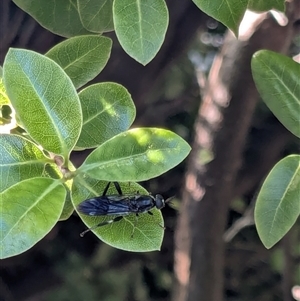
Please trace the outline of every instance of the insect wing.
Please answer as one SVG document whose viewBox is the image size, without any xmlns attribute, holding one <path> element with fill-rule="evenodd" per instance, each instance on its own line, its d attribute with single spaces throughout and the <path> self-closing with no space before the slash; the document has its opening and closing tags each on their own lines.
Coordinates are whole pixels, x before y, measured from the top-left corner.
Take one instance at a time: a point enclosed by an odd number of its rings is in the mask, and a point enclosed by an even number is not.
<svg viewBox="0 0 300 301">
<path fill-rule="evenodd" d="M 110 215 L 125 215 L 130 212 L 129 205 L 129 199 L 123 196 L 115 195 L 109 196 L 104 196 L 92 198 L 84 201 L 78 205 L 78 209 L 80 213 L 87 215 L 93 216 Z"/>
<path fill-rule="evenodd" d="M 106 215 L 109 207 L 109 201 L 107 200 L 102 200 L 98 198 L 91 198 L 80 203 L 77 208 L 78 208 L 78 211 L 83 214 L 88 215 L 94 216 L 95 215 Z"/>
</svg>

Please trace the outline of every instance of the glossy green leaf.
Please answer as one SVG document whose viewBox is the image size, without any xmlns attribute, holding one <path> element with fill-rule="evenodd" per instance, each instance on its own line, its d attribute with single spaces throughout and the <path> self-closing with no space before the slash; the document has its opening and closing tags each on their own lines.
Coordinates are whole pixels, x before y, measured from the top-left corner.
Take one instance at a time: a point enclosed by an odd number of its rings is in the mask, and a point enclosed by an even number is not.
<svg viewBox="0 0 300 301">
<path fill-rule="evenodd" d="M 62 68 L 71 79 L 76 89 L 77 89 L 84 85 L 97 76 L 103 69 L 107 63 L 108 59 L 109 59 L 112 45 L 111 39 L 105 37 L 88 35 L 86 36 L 80 36 L 68 39 L 58 44 L 47 52 L 46 56 L 50 58 L 60 65 Z"/>
<path fill-rule="evenodd" d="M 116 34 L 121 45 L 126 52 L 137 61 L 144 65 L 150 62 L 155 56 L 159 50 L 164 40 L 167 29 L 169 19 L 167 7 L 164 0 L 114 0 L 113 10 L 114 22 Z"/>
<path fill-rule="evenodd" d="M 248 9 L 253 11 L 260 12 L 268 11 L 273 9 L 284 12 L 285 10 L 285 0 L 249 0 L 248 7 Z"/>
<path fill-rule="evenodd" d="M 44 174 L 41 176 L 46 177 L 47 177 L 55 179 L 61 179 L 63 177 L 62 173 L 60 169 L 56 163 L 52 163 L 54 164 L 46 164 L 44 170 Z"/>
<path fill-rule="evenodd" d="M 2 105 L 0 103 L 0 133 L 10 133 L 13 127 L 14 129 L 15 125 L 15 121 L 12 117 L 12 113 L 11 108 L 8 104 Z"/>
<path fill-rule="evenodd" d="M 84 27 L 88 30 L 92 32 L 100 33 L 110 31 L 114 29 L 113 20 L 113 15 L 112 10 L 113 0 L 77 0 L 78 8 L 79 13 L 81 21 Z"/>
<path fill-rule="evenodd" d="M 29 133 L 32 138 L 48 151 L 61 155 L 67 159 L 79 136 L 82 124 L 82 113 L 79 98 L 75 89 L 70 79 L 61 68 L 58 64 L 46 57 L 32 51 L 17 49 L 10 49 L 5 59 L 4 66 L 4 82 L 7 92 L 12 104 L 15 109 L 23 128 Z"/>
<path fill-rule="evenodd" d="M 74 207 L 72 203 L 71 196 L 71 192 L 73 184 L 73 179 L 69 179 L 68 181 L 64 182 L 64 186 L 67 192 L 65 201 L 64 205 L 63 210 L 59 219 L 59 221 L 64 221 L 68 219 L 72 215 L 74 211 Z M 72 172 L 76 170 L 76 169 L 72 162 L 70 161 L 69 160 L 68 169 Z"/>
<path fill-rule="evenodd" d="M 72 215 L 74 211 L 74 207 L 72 203 L 71 196 L 71 192 L 73 184 L 73 178 L 70 179 L 64 182 L 64 186 L 66 190 L 67 193 L 65 201 L 63 210 L 59 218 L 59 221 L 64 221 L 68 219 Z M 76 169 L 72 162 L 70 161 L 69 160 L 68 169 L 70 172 L 75 171 Z"/>
<path fill-rule="evenodd" d="M 67 192 L 66 198 L 65 201 L 62 212 L 59 218 L 59 221 L 64 221 L 70 218 L 74 211 L 74 207 L 71 200 L 70 191 L 66 190 Z"/>
<path fill-rule="evenodd" d="M 8 134 L 0 134 L 0 173 L 1 177 L 0 184 L 0 192 L 17 183 L 25 179 L 42 176 L 46 175 L 45 174 L 45 164 L 51 162 L 51 160 L 45 156 L 41 150 L 34 144 L 28 140 L 20 136 Z"/>
<path fill-rule="evenodd" d="M 128 251 L 141 252 L 160 250 L 161 245 L 164 233 L 163 227 L 164 223 L 160 210 L 154 209 L 150 211 L 154 214 L 152 215 L 145 213 L 140 214 L 137 218 L 135 214 L 126 215 L 122 220 L 91 230 L 95 235 L 104 242 L 116 248 Z M 75 177 L 72 192 L 72 198 L 75 209 L 79 203 L 89 198 L 101 195 L 108 182 L 99 181 L 85 177 Z M 78 212 L 79 215 L 88 228 L 92 227 L 102 222 L 113 219 L 116 216 L 94 216 L 94 217 L 82 214 Z M 149 194 L 143 187 L 135 183 L 120 183 L 123 194 L 136 194 L 137 190 L 141 194 Z M 113 184 L 111 184 L 107 194 L 109 195 L 118 194 Z"/>
<path fill-rule="evenodd" d="M 261 50 L 254 54 L 251 64 L 253 77 L 257 88 L 261 96 L 266 104 L 273 113 L 284 126 L 295 135 L 300 138 L 300 82 L 299 78 L 300 70 L 300 64 L 297 63 L 290 58 L 274 52 L 266 50 Z"/>
<path fill-rule="evenodd" d="M 1 259 L 13 256 L 24 252 L 33 246 L 47 234 L 55 225 L 61 213 L 65 199 L 66 191 L 63 185 L 52 179 L 46 178 L 34 178 L 23 181 L 12 186 L 0 194 L 0 229 L 1 233 L 0 240 L 0 257 Z"/>
<path fill-rule="evenodd" d="M 82 131 L 76 146 L 80 148 L 91 148 L 96 147 L 112 137 L 128 129 L 134 120 L 135 116 L 135 107 L 130 95 L 124 87 L 115 83 L 100 83 L 88 87 L 79 93 L 79 97 L 82 105 L 83 115 L 83 124 Z"/>
<path fill-rule="evenodd" d="M 6 92 L 3 82 L 3 69 L 0 65 L 0 108 L 3 105 L 9 104 L 9 100 L 7 95 Z"/>
<path fill-rule="evenodd" d="M 248 4 L 248 0 L 229 0 L 231 1 L 217 0 L 212 1 L 204 0 L 193 0 L 194 3 L 204 12 L 208 15 L 221 22 L 222 23 L 234 32 L 237 37 L 239 26 L 242 20 Z"/>
<path fill-rule="evenodd" d="M 190 151 L 190 146 L 180 137 L 171 131 L 154 128 L 136 128 L 120 134 L 112 138 L 101 145 L 90 154 L 82 165 L 77 171 L 86 173 L 90 176 L 100 180 L 125 182 L 126 181 L 131 181 L 135 182 L 147 180 L 160 175 L 177 165 L 187 156 Z"/>
<path fill-rule="evenodd" d="M 266 248 L 270 248 L 275 244 L 286 234 L 296 221 L 300 214 L 300 155 L 291 155 L 278 162 L 268 175 L 258 195 L 255 210 L 255 222 L 259 236 Z"/>
<path fill-rule="evenodd" d="M 45 1 L 35 0 L 13 0 L 13 2 L 30 15 L 42 26 L 54 33 L 66 37 L 68 37 L 91 33 L 85 29 L 80 20 L 78 11 L 77 6 L 77 0 L 70 0 L 66 1 L 56 0 L 49 0 Z"/>
</svg>

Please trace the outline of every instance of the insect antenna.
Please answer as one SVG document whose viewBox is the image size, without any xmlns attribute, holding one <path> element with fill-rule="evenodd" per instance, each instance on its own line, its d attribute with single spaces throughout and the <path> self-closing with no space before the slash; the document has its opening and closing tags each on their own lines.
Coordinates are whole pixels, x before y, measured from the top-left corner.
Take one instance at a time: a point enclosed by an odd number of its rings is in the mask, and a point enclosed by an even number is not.
<svg viewBox="0 0 300 301">
<path fill-rule="evenodd" d="M 100 223 L 87 229 L 81 233 L 80 234 L 81 237 L 83 237 L 86 233 L 91 231 L 97 228 L 105 225 L 110 224 L 114 222 L 120 221 L 123 217 L 124 216 L 117 216 L 116 218 L 103 222 Z"/>
<path fill-rule="evenodd" d="M 175 195 L 173 196 L 172 196 L 165 200 L 165 203 L 169 203 L 168 204 L 171 208 L 175 207 L 174 202 L 171 201 L 174 199 L 175 199 Z"/>
<path fill-rule="evenodd" d="M 94 227 L 92 227 L 87 229 L 81 233 L 80 234 L 81 237 L 85 237 L 83 236 L 88 232 L 89 232 L 94 229 L 98 227 L 96 226 Z"/>
</svg>

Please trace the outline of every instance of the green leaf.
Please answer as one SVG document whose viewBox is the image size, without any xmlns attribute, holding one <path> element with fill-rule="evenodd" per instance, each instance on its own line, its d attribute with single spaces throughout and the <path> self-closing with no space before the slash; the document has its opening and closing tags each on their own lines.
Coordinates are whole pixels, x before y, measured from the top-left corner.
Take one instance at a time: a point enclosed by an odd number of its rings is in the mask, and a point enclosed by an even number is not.
<svg viewBox="0 0 300 301">
<path fill-rule="evenodd" d="M 258 91 L 266 104 L 273 113 L 284 126 L 300 139 L 300 82 L 299 78 L 300 70 L 300 64 L 285 56 L 268 50 L 261 50 L 254 54 L 251 64 L 253 77 Z"/>
<path fill-rule="evenodd" d="M 66 73 L 71 79 L 76 89 L 77 89 L 84 85 L 97 76 L 103 69 L 107 63 L 108 59 L 109 59 L 112 45 L 111 39 L 104 37 L 88 35 L 86 36 L 80 36 L 68 39 L 58 44 L 47 52 L 45 55 L 60 65 Z"/>
<path fill-rule="evenodd" d="M 285 0 L 249 0 L 248 7 L 248 9 L 253 11 L 260 12 L 268 11 L 274 9 L 283 12 L 285 11 Z"/>
<path fill-rule="evenodd" d="M 83 115 L 83 124 L 82 131 L 76 146 L 80 148 L 91 148 L 96 147 L 112 137 L 128 129 L 134 120 L 135 116 L 135 107 L 130 95 L 124 87 L 115 83 L 100 83 L 88 87 L 79 93 L 79 97 L 82 105 Z"/>
<path fill-rule="evenodd" d="M 0 103 L 0 133 L 12 133 L 13 131 L 12 129 L 16 127 L 16 122 L 14 118 L 14 114 L 12 111 L 12 107 L 8 105 L 1 105 Z"/>
<path fill-rule="evenodd" d="M 70 192 L 71 191 L 67 190 L 66 200 L 65 201 L 62 212 L 59 218 L 59 221 L 64 221 L 70 218 L 70 217 L 73 213 L 74 212 L 74 208 L 71 199 Z"/>
<path fill-rule="evenodd" d="M 73 183 L 73 179 L 69 179 L 63 183 L 66 190 L 66 197 L 64 205 L 59 221 L 64 221 L 68 219 L 72 215 L 74 211 L 74 207 L 72 203 L 71 196 L 71 192 Z M 70 160 L 69 162 L 68 166 L 68 170 L 72 172 L 76 170 L 75 166 L 73 164 Z"/>
<path fill-rule="evenodd" d="M 66 37 L 68 37 L 91 33 L 85 29 L 80 20 L 77 5 L 77 0 L 70 0 L 66 1 L 56 0 L 49 0 L 45 1 L 35 0 L 13 0 L 13 2 L 30 15 L 42 26 L 54 33 Z"/>
<path fill-rule="evenodd" d="M 9 104 L 10 102 L 8 96 L 7 96 L 5 88 L 3 82 L 3 69 L 0 65 L 0 108 L 3 105 Z"/>
<path fill-rule="evenodd" d="M 88 30 L 92 32 L 100 33 L 114 30 L 113 19 L 113 15 L 112 10 L 113 0 L 77 0 L 78 8 L 79 13 L 81 21 L 84 27 Z"/>
<path fill-rule="evenodd" d="M 23 128 L 29 133 L 32 138 L 48 151 L 61 155 L 67 160 L 70 152 L 74 146 L 80 134 L 82 122 L 82 113 L 79 98 L 75 89 L 70 79 L 61 68 L 55 62 L 44 56 L 32 51 L 17 49 L 10 49 L 5 59 L 4 66 L 4 82 L 7 92 L 12 104 L 15 109 Z"/>
<path fill-rule="evenodd" d="M 66 193 L 65 188 L 55 180 L 47 178 L 34 178 L 23 181 L 12 186 L 0 194 L 0 257 L 1 259 L 13 256 L 24 252 L 33 246 L 47 234 L 54 226 L 58 220 L 62 210 Z"/>
<path fill-rule="evenodd" d="M 131 181 L 135 182 L 147 180 L 160 175 L 177 165 L 187 156 L 190 151 L 190 146 L 180 137 L 171 131 L 154 128 L 136 128 L 120 134 L 112 138 L 101 145 L 89 155 L 85 161 L 77 171 L 86 173 L 90 176 L 100 180 L 113 181 L 118 181 L 122 182 Z"/>
<path fill-rule="evenodd" d="M 231 1 L 217 0 L 212 1 L 204 0 L 193 0 L 194 3 L 204 12 L 208 15 L 221 22 L 226 26 L 233 31 L 236 36 L 238 35 L 239 26 L 242 20 L 248 4 L 248 0 L 229 0 Z"/>
<path fill-rule="evenodd" d="M 290 155 L 276 164 L 267 177 L 258 195 L 255 210 L 255 222 L 259 236 L 266 248 L 270 248 L 278 242 L 290 229 L 296 221 L 300 214 L 300 155 Z"/>
<path fill-rule="evenodd" d="M 142 212 L 138 217 L 134 214 L 126 215 L 122 220 L 103 226 L 97 228 L 91 231 L 104 242 L 116 248 L 128 251 L 139 252 L 145 252 L 149 251 L 160 250 L 161 245 L 164 233 L 163 227 L 164 223 L 160 210 L 154 209 L 150 211 L 154 214 L 151 215 Z M 92 197 L 102 195 L 107 182 L 99 181 L 85 177 L 75 177 L 72 192 L 72 198 L 75 209 L 80 202 L 81 202 Z M 92 227 L 102 222 L 113 219 L 116 216 L 94 216 L 94 217 L 82 214 L 78 212 L 79 215 L 88 228 Z M 123 194 L 136 194 L 137 190 L 141 194 L 149 194 L 143 187 L 135 183 L 120 183 Z M 113 184 L 111 184 L 107 194 L 108 195 L 118 194 Z"/>
<path fill-rule="evenodd" d="M 145 65 L 153 59 L 159 50 L 164 40 L 169 20 L 168 10 L 164 0 L 114 0 L 113 10 L 114 22 L 116 34 L 121 45 L 126 53 L 142 64 Z"/>
<path fill-rule="evenodd" d="M 51 160 L 45 156 L 41 150 L 34 144 L 30 141 L 20 136 L 8 134 L 0 134 L 0 173 L 1 177 L 0 186 L 0 192 L 17 183 L 22 181 L 22 180 L 35 177 L 44 176 L 45 172 L 45 164 L 51 162 Z"/>
</svg>

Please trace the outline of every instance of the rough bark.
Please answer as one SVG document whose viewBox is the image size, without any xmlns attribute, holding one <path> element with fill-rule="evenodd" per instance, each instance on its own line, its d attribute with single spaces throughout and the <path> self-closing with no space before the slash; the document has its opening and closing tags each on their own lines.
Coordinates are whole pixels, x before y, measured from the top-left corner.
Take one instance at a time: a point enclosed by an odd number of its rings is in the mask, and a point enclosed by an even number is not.
<svg viewBox="0 0 300 301">
<path fill-rule="evenodd" d="M 281 27 L 270 15 L 265 14 L 255 21 L 249 24 L 248 35 L 244 35 L 239 42 L 229 33 L 226 38 L 224 45 L 220 53 L 216 58 L 212 67 L 202 102 L 195 125 L 195 135 L 192 152 L 189 160 L 184 189 L 182 196 L 183 202 L 175 236 L 175 272 L 176 282 L 174 286 L 173 301 L 185 301 L 208 300 L 219 301 L 223 300 L 224 278 L 223 274 L 224 262 L 224 247 L 223 234 L 225 229 L 230 201 L 234 195 L 235 186 L 238 181 L 237 177 L 242 160 L 245 142 L 255 108 L 259 97 L 251 77 L 250 62 L 254 52 L 263 48 L 285 53 L 289 46 L 294 35 L 294 29 L 293 25 L 296 8 L 296 1 L 289 8 L 288 12 L 289 24 Z M 201 162 L 201 154 L 213 155 L 213 160 L 207 164 Z"/>
</svg>

